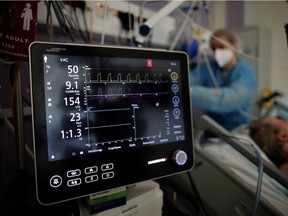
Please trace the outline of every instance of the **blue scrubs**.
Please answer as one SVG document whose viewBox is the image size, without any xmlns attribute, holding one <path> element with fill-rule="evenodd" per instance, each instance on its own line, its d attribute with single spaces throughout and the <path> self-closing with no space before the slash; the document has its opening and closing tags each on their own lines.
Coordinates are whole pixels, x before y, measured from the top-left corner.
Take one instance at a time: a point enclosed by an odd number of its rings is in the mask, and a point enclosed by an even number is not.
<svg viewBox="0 0 288 216">
<path fill-rule="evenodd" d="M 216 86 L 209 72 L 207 64 L 205 62 L 198 64 L 196 68 L 190 70 L 190 84 L 192 92 L 191 96 L 192 98 L 192 104 L 206 111 L 209 116 L 225 128 L 230 131 L 242 125 L 248 124 L 250 122 L 249 113 L 251 113 L 253 106 L 253 102 L 255 98 L 257 89 L 256 73 L 249 64 L 242 59 L 238 58 L 237 63 L 231 71 L 222 72 L 220 68 L 214 60 L 210 60 L 210 65 L 216 81 Z"/>
</svg>

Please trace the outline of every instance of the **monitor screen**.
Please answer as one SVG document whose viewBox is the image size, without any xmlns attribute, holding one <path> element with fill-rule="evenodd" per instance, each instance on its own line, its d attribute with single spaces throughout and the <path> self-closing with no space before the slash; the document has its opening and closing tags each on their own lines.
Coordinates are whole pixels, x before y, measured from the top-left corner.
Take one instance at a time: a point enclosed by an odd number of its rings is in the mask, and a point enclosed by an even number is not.
<svg viewBox="0 0 288 216">
<path fill-rule="evenodd" d="M 192 123 L 189 90 L 189 73 L 187 55 L 181 52 L 147 49 L 117 47 L 41 42 L 35 42 L 30 45 L 29 53 L 31 84 L 35 169 L 37 198 L 41 204 L 51 204 L 88 195 L 100 191 L 174 174 L 192 169 L 194 162 Z"/>
</svg>

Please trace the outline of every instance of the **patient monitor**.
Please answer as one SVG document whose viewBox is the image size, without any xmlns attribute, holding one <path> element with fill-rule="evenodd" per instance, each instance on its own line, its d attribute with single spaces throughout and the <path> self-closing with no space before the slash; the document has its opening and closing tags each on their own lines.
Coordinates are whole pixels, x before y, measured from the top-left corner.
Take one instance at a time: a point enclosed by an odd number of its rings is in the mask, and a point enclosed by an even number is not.
<svg viewBox="0 0 288 216">
<path fill-rule="evenodd" d="M 34 153 L 37 199 L 42 204 L 47 205 L 85 196 L 93 193 L 162 177 L 190 170 L 194 164 L 194 155 L 192 135 L 190 96 L 189 95 L 189 72 L 187 55 L 182 52 L 159 50 L 73 44 L 41 42 L 35 42 L 30 45 L 29 56 L 31 82 Z"/>
</svg>

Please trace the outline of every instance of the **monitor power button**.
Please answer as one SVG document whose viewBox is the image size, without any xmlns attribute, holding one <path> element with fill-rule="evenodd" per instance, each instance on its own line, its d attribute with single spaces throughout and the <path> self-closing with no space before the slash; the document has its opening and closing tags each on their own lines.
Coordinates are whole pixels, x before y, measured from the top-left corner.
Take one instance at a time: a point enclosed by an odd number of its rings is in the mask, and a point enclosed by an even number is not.
<svg viewBox="0 0 288 216">
<path fill-rule="evenodd" d="M 187 155 L 185 151 L 181 150 L 177 149 L 179 150 L 175 150 L 172 157 L 173 161 L 178 165 L 184 165 L 187 161 Z"/>
</svg>

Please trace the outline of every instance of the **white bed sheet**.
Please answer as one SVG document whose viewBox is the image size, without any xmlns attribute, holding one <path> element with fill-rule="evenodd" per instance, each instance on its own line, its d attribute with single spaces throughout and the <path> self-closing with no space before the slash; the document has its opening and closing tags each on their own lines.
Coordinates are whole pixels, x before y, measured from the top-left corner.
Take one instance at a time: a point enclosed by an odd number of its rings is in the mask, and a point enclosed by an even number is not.
<svg viewBox="0 0 288 216">
<path fill-rule="evenodd" d="M 257 167 L 253 164 L 230 145 L 218 139 L 211 142 L 205 144 L 205 147 L 201 147 L 203 151 L 213 157 L 226 167 L 232 172 L 238 176 L 249 185 L 256 190 L 258 174 Z M 263 174 L 261 195 L 262 199 L 264 199 L 281 212 L 283 215 L 288 216 L 288 191 L 281 185 L 273 179 L 268 176 L 269 175 Z"/>
</svg>

